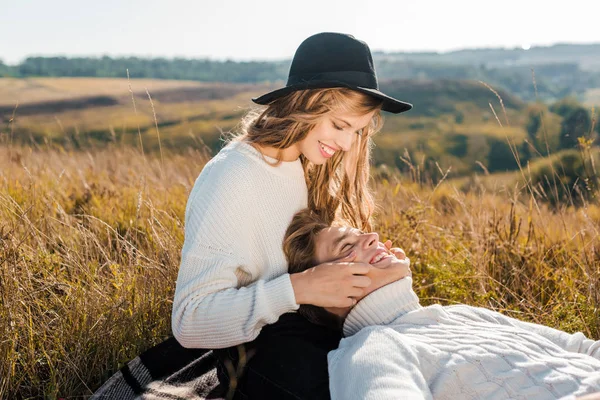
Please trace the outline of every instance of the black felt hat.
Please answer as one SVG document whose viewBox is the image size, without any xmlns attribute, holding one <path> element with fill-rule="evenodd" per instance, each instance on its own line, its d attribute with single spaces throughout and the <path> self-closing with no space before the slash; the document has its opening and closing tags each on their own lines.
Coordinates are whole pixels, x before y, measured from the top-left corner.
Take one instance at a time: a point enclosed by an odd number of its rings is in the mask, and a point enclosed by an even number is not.
<svg viewBox="0 0 600 400">
<path fill-rule="evenodd" d="M 379 91 L 377 78 L 370 49 L 366 43 L 356 39 L 351 35 L 339 33 L 323 32 L 311 36 L 303 41 L 298 48 L 292 61 L 286 86 L 253 99 L 255 103 L 265 105 L 296 90 L 301 90 L 319 88 L 346 87 L 379 98 L 383 100 L 382 110 L 397 114 L 411 109 L 412 105 L 389 96 Z"/>
</svg>

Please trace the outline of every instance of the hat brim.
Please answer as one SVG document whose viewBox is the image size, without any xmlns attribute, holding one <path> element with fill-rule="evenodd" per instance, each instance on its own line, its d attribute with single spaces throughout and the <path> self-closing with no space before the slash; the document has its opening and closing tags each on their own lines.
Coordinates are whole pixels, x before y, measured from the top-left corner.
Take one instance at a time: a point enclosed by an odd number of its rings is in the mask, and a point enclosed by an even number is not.
<svg viewBox="0 0 600 400">
<path fill-rule="evenodd" d="M 382 110 L 392 113 L 397 114 L 410 110 L 413 107 L 411 103 L 404 102 L 389 96 L 375 89 L 349 85 L 344 82 L 336 81 L 310 81 L 310 82 L 287 86 L 267 93 L 261 96 L 252 99 L 256 104 L 267 105 L 277 99 L 295 91 L 300 90 L 322 88 L 345 87 L 370 95 L 383 100 Z"/>
</svg>

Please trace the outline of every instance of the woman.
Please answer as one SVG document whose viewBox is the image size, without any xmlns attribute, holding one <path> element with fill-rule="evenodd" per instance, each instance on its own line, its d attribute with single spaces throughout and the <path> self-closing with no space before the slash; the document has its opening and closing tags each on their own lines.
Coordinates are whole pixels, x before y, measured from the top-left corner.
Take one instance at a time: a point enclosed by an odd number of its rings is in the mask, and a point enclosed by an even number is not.
<svg viewBox="0 0 600 400">
<path fill-rule="evenodd" d="M 339 347 L 328 354 L 331 395 L 333 399 L 351 400 L 378 399 L 574 399 L 578 396 L 600 396 L 600 341 L 589 340 L 580 332 L 571 334 L 545 326 L 521 321 L 487 309 L 463 305 L 422 307 L 412 287 L 408 258 L 398 260 L 379 239 L 377 233 L 366 233 L 343 224 L 331 226 L 309 210 L 303 210 L 294 217 L 284 241 L 284 248 L 291 272 L 299 273 L 308 269 L 313 264 L 342 257 L 353 251 L 356 260 L 371 264 L 374 268 L 369 274 L 373 281 L 355 307 L 337 308 L 302 305 L 299 312 L 315 323 L 342 329 L 345 337 Z"/>
<path fill-rule="evenodd" d="M 328 219 L 338 217 L 364 229 L 369 229 L 373 202 L 368 188 L 371 136 L 381 128 L 380 110 L 397 113 L 409 110 L 412 105 L 387 96 L 379 91 L 371 54 L 367 45 L 351 36 L 337 33 L 320 33 L 307 38 L 295 52 L 286 86 L 254 99 L 255 103 L 267 105 L 264 111 L 249 114 L 242 122 L 241 134 L 218 153 L 205 167 L 197 179 L 188 199 L 185 221 L 185 239 L 173 306 L 172 325 L 174 336 L 183 346 L 193 348 L 227 348 L 255 340 L 254 355 L 247 366 L 244 389 L 250 397 L 273 398 L 310 398 L 329 397 L 325 354 L 339 343 L 339 333 L 332 331 L 322 331 L 297 316 L 294 312 L 301 303 L 324 307 L 345 307 L 353 304 L 371 282 L 365 275 L 371 267 L 364 263 L 344 263 L 342 269 L 328 262 L 314 267 L 309 274 L 288 274 L 286 260 L 281 247 L 285 231 L 294 214 L 307 206 Z"/>
</svg>

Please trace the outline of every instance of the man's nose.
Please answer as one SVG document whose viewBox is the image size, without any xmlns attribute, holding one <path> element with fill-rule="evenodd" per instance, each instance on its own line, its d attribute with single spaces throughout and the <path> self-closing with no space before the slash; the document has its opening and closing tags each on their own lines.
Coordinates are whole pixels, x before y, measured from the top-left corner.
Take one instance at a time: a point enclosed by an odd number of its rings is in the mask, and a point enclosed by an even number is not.
<svg viewBox="0 0 600 400">
<path fill-rule="evenodd" d="M 365 233 L 364 236 L 364 240 L 363 244 L 364 248 L 369 248 L 378 246 L 379 240 L 379 238 L 378 233 L 374 232 L 370 233 Z"/>
</svg>

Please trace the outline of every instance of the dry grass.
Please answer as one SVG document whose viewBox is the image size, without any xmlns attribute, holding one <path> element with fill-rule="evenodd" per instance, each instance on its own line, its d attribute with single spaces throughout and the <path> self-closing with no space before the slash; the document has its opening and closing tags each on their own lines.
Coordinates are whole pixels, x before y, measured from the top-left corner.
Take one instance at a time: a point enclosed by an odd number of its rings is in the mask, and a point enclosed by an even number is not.
<svg viewBox="0 0 600 400">
<path fill-rule="evenodd" d="M 447 304 L 459 302 L 495 309 L 517 318 L 544 324 L 568 331 L 582 331 L 592 338 L 600 339 L 600 207 L 588 206 L 580 209 L 568 208 L 552 211 L 542 204 L 537 209 L 534 201 L 522 202 L 520 198 L 527 197 L 523 191 L 502 187 L 495 194 L 480 192 L 463 193 L 450 184 L 442 184 L 434 190 L 401 181 L 394 183 L 385 181 L 377 186 L 381 207 L 378 228 L 383 235 L 404 246 L 412 262 L 416 284 L 425 303 L 442 301 Z"/>
<path fill-rule="evenodd" d="M 0 146 L 0 398 L 84 398 L 127 361 L 169 335 L 171 304 L 184 234 L 184 212 L 189 191 L 210 154 L 206 151 L 150 153 L 143 156 L 135 146 L 135 137 L 131 147 L 117 145 L 120 141 L 109 142 L 106 148 L 74 152 L 58 145 Z M 380 170 L 373 177 L 380 206 L 376 221 L 381 235 L 404 247 L 412 261 L 416 288 L 425 304 L 436 302 L 450 304 L 459 302 L 497 309 L 515 317 L 570 331 L 580 330 L 591 338 L 600 339 L 600 207 L 586 201 L 581 208 L 562 206 L 549 210 L 529 187 L 526 178 L 520 185 L 508 178 L 491 186 L 472 182 L 466 194 L 449 182 L 423 185 L 418 166 L 407 160 L 411 167 L 408 178 Z M 158 140 L 158 123 L 170 118 L 182 118 L 181 124 L 161 127 L 159 136 L 173 139 L 182 127 L 204 149 L 200 136 L 207 141 L 221 118 L 233 125 L 237 120 L 247 92 L 223 101 L 204 101 L 200 111 L 196 102 L 162 103 L 155 114 L 149 100 L 137 102 L 139 109 L 132 115 L 129 101 L 113 108 L 114 113 L 93 117 L 94 109 L 63 113 L 47 130 L 74 130 L 69 124 L 98 123 L 119 120 L 130 128 L 141 124 L 144 148 Z M 494 120 L 472 119 L 477 131 L 498 137 L 523 138 L 522 128 L 499 127 Z M 471 137 L 471 130 L 443 117 L 426 130 L 461 133 Z M 405 130 L 407 124 L 432 122 L 428 120 L 389 118 L 388 129 Z M 378 148 L 393 150 L 403 147 L 384 132 L 379 138 Z M 18 129 L 45 122 L 31 118 L 16 120 Z"/>
<path fill-rule="evenodd" d="M 0 398 L 85 398 L 126 361 L 170 335 L 171 304 L 183 238 L 184 212 L 188 193 L 209 155 L 195 150 L 183 155 L 164 154 L 163 175 L 157 154 L 142 157 L 136 149 L 116 148 L 74 153 L 58 149 L 38 151 L 28 147 L 0 147 L 0 375 Z M 571 331 L 581 330 L 591 338 L 600 339 L 600 208 L 589 204 L 580 209 L 565 208 L 553 212 L 529 199 L 523 189 L 501 188 L 495 193 L 472 191 L 466 195 L 447 183 L 431 187 L 389 174 L 374 177 L 380 206 L 377 223 L 382 236 L 403 247 L 412 260 L 415 283 L 424 303 L 439 301 L 446 303 L 462 302 L 497 309 L 516 317 Z"/>
<path fill-rule="evenodd" d="M 165 156 L 163 176 L 157 159 L 146 161 L 131 150 L 108 150 L 97 153 L 75 153 L 55 151 L 35 152 L 28 148 L 10 149 L 0 148 L 0 335 L 0 398 L 53 398 L 88 394 L 123 363 L 147 347 L 162 340 L 169 334 L 171 301 L 183 236 L 183 216 L 187 194 L 207 158 L 206 154 L 193 152 L 185 156 Z"/>
</svg>

